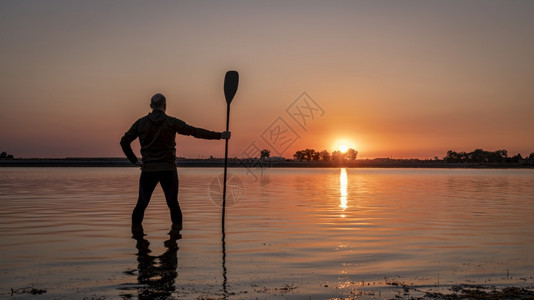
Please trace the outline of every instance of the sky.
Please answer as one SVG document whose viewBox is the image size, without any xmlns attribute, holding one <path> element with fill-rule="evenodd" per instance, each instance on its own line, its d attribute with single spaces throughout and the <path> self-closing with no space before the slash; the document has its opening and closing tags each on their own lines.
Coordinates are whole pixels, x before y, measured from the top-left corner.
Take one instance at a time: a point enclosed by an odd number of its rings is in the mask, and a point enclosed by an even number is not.
<svg viewBox="0 0 534 300">
<path fill-rule="evenodd" d="M 259 149 L 269 149 L 272 156 L 292 157 L 295 151 L 307 148 L 334 151 L 344 144 L 359 151 L 358 158 L 443 158 L 448 150 L 462 151 L 507 149 L 509 155 L 534 153 L 534 1 L 153 1 L 49 1 L 0 1 L 0 150 L 18 157 L 122 157 L 119 140 L 134 121 L 150 112 L 149 98 L 158 91 L 167 97 L 167 113 L 194 126 L 216 131 L 225 130 L 226 108 L 223 91 L 224 73 L 236 69 L 240 75 L 239 89 L 231 104 L 229 157 L 259 156 Z M 190 158 L 224 157 L 224 142 L 177 136 L 177 155 Z"/>
</svg>

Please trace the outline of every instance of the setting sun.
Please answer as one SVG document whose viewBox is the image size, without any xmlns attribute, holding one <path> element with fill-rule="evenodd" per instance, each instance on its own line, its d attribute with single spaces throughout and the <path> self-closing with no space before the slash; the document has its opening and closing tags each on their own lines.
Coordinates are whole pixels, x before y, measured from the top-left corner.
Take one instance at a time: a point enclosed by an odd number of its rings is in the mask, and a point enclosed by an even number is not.
<svg viewBox="0 0 534 300">
<path fill-rule="evenodd" d="M 332 144 L 332 151 L 338 151 L 342 153 L 346 153 L 350 148 L 357 150 L 357 147 L 355 141 L 356 140 L 351 137 L 345 137 L 341 138 L 336 138 Z"/>
<path fill-rule="evenodd" d="M 346 153 L 344 152 L 348 151 L 349 147 L 347 145 L 343 144 L 339 146 L 339 151 L 342 153 Z"/>
</svg>

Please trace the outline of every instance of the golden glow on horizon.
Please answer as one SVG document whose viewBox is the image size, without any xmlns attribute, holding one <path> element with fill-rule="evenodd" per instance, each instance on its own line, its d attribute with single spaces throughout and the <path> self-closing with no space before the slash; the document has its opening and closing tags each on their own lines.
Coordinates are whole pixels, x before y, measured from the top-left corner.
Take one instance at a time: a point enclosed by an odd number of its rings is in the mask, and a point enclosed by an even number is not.
<svg viewBox="0 0 534 300">
<path fill-rule="evenodd" d="M 356 145 L 353 141 L 353 139 L 345 138 L 341 138 L 336 140 L 335 141 L 332 148 L 334 152 L 335 151 L 340 151 L 341 153 L 345 153 L 347 150 L 352 148 L 353 149 L 359 151 L 356 146 Z"/>
<path fill-rule="evenodd" d="M 344 211 L 347 207 L 348 209 L 347 200 L 347 195 L 348 197 L 347 188 L 348 181 L 347 176 L 347 172 L 345 168 L 341 168 L 340 171 L 340 203 L 339 207 L 343 209 Z"/>
</svg>

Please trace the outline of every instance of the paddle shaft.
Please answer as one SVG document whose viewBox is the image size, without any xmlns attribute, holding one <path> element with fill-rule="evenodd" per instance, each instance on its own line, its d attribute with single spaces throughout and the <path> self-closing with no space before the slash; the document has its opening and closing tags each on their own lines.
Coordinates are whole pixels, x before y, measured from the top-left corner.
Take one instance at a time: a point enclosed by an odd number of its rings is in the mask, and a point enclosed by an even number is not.
<svg viewBox="0 0 534 300">
<path fill-rule="evenodd" d="M 225 214 L 226 198 L 227 175 L 228 154 L 228 139 L 226 139 L 225 144 L 225 154 L 224 167 L 224 171 L 223 198 L 223 219 L 222 217 L 223 229 L 224 227 L 224 223 L 225 217 L 224 219 Z M 227 110 L 226 127 L 226 131 L 229 131 L 229 127 L 230 107 L 230 103 L 227 103 Z"/>
</svg>

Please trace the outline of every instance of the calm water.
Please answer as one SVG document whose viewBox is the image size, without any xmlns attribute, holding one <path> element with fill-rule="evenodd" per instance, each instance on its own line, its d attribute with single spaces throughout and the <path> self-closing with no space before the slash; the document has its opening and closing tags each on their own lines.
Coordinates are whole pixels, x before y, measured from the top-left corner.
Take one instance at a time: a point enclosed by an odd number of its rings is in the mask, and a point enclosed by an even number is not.
<svg viewBox="0 0 534 300">
<path fill-rule="evenodd" d="M 227 210 L 224 242 L 221 230 L 221 209 L 218 204 L 217 176 L 222 170 L 207 168 L 179 168 L 181 206 L 184 213 L 184 229 L 180 240 L 169 240 L 170 219 L 161 188 L 157 188 L 145 216 L 145 239 L 131 239 L 130 216 L 136 200 L 139 171 L 135 168 L 0 168 L 0 254 L 0 297 L 13 299 L 28 297 L 23 288 L 30 287 L 46 290 L 38 299 L 77 298 L 150 298 L 309 299 L 321 299 L 350 297 L 379 298 L 394 296 L 399 288 L 386 283 L 394 281 L 407 283 L 424 290 L 446 290 L 447 284 L 470 283 L 500 286 L 511 285 L 533 287 L 534 278 L 534 170 L 380 169 L 276 169 L 260 170 L 230 169 L 235 175 L 230 191 L 237 203 Z M 11 296 L 11 288 L 18 292 Z"/>
</svg>

